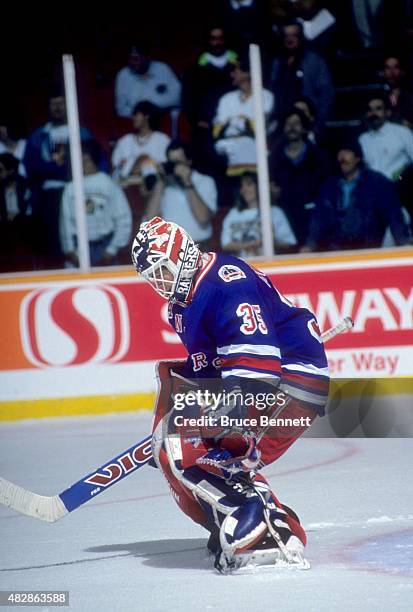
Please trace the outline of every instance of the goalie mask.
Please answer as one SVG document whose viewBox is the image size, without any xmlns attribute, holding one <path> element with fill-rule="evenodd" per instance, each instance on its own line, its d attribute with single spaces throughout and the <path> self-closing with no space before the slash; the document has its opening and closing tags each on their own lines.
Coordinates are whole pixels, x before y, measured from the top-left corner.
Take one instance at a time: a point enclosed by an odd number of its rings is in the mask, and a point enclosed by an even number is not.
<svg viewBox="0 0 413 612">
<path fill-rule="evenodd" d="M 193 281 L 194 276 L 198 269 L 201 257 L 201 252 L 183 228 L 172 222 L 168 222 L 159 217 L 155 217 L 149 221 L 142 223 L 134 240 L 132 248 L 132 260 L 137 272 L 143 276 L 163 298 L 176 302 L 187 304 Z"/>
</svg>

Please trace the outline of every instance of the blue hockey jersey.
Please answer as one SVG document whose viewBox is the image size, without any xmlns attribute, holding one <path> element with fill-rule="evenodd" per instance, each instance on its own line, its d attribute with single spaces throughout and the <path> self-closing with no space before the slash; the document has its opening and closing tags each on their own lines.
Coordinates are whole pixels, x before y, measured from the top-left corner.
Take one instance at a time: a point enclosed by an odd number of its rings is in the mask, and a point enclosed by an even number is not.
<svg viewBox="0 0 413 612">
<path fill-rule="evenodd" d="M 196 281 L 192 299 L 186 307 L 170 303 L 168 312 L 169 320 L 189 353 L 185 375 L 195 378 L 212 378 L 265 379 L 276 384 L 282 379 L 294 387 L 295 396 L 310 403 L 321 414 L 326 400 L 325 382 L 328 377 L 327 360 L 315 317 L 309 310 L 296 307 L 280 293 L 266 275 L 254 269 L 242 260 L 229 255 L 212 253 L 210 261 L 203 269 Z"/>
</svg>

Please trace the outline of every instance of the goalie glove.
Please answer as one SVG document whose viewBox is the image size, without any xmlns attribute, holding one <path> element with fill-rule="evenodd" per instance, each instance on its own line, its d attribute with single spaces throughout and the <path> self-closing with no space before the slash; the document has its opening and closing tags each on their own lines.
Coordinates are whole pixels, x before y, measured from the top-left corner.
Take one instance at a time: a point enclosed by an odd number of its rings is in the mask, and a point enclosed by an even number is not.
<svg viewBox="0 0 413 612">
<path fill-rule="evenodd" d="M 256 448 L 256 439 L 251 433 L 242 433 L 234 431 L 219 440 L 219 446 L 213 448 L 204 455 L 200 457 L 196 460 L 197 465 L 208 471 L 221 476 L 225 478 L 229 478 L 233 475 L 242 472 L 249 472 L 257 467 L 259 463 L 261 455 L 260 451 Z"/>
</svg>

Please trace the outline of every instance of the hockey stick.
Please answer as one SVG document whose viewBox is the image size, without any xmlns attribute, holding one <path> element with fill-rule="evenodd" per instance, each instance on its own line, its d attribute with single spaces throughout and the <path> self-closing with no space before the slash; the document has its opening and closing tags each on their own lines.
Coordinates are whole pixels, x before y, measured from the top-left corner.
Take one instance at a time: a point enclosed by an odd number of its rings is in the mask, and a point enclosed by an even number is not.
<svg viewBox="0 0 413 612">
<path fill-rule="evenodd" d="M 0 503 L 28 516 L 34 517 L 46 522 L 54 522 L 71 512 L 91 499 L 95 497 L 147 463 L 152 458 L 151 443 L 152 436 L 149 435 L 138 443 L 103 465 L 93 472 L 82 478 L 59 494 L 51 496 L 42 496 L 21 487 L 0 477 Z M 354 325 L 350 317 L 347 317 L 321 335 L 322 340 L 327 341 L 339 334 L 349 329 Z"/>
<path fill-rule="evenodd" d="M 66 489 L 58 495 L 50 496 L 42 496 L 25 489 L 0 477 L 0 503 L 28 516 L 34 517 L 47 522 L 55 522 L 127 476 L 147 463 L 152 458 L 151 444 L 152 436 L 149 435 L 138 443 L 103 465 Z"/>
<path fill-rule="evenodd" d="M 354 326 L 354 321 L 348 316 L 342 319 L 339 323 L 332 327 L 327 330 L 321 334 L 321 338 L 323 342 L 326 342 L 333 338 L 339 334 L 344 332 L 350 329 Z"/>
</svg>

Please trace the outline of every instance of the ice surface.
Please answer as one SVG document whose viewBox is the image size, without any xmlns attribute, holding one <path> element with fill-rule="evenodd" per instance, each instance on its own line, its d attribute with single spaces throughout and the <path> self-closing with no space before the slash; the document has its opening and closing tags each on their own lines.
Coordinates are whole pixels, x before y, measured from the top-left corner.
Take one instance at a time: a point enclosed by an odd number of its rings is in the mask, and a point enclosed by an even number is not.
<svg viewBox="0 0 413 612">
<path fill-rule="evenodd" d="M 313 567 L 308 571 L 282 570 L 243 575 L 222 576 L 213 571 L 212 560 L 206 553 L 207 533 L 178 510 L 160 473 L 155 469 L 145 466 L 94 500 L 52 525 L 19 515 L 4 507 L 0 508 L 0 589 L 41 590 L 70 590 L 70 611 L 185 611 L 222 610 L 229 612 L 248 610 L 273 610 L 284 612 L 413 611 L 413 439 L 301 439 L 277 462 L 264 470 L 279 498 L 298 513 L 308 533 L 307 557 Z M 150 421 L 149 412 L 86 418 L 65 418 L 0 425 L 0 475 L 40 494 L 52 496 L 148 434 Z"/>
</svg>

